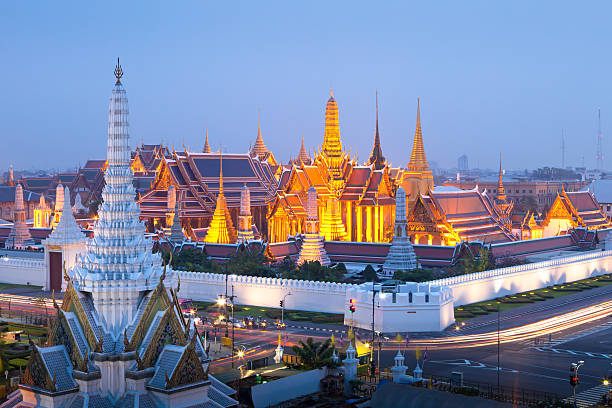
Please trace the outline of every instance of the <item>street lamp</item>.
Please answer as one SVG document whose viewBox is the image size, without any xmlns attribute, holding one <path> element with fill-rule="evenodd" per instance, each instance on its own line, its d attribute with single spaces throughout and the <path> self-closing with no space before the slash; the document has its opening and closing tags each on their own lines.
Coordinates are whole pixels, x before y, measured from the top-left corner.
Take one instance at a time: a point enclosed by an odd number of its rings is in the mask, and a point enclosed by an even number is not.
<svg viewBox="0 0 612 408">
<path fill-rule="evenodd" d="M 232 328 L 232 334 L 231 341 L 232 339 L 231 362 L 232 368 L 234 368 L 234 345 L 235 339 L 234 330 L 235 326 L 234 315 L 234 304 L 236 296 L 234 294 L 234 284 L 231 287 L 231 295 L 219 295 L 217 302 L 218 306 L 225 306 L 226 310 L 228 303 L 231 308 L 231 319 L 228 318 L 226 321 L 226 338 L 229 337 L 228 327 L 227 324 L 231 322 Z"/>
<path fill-rule="evenodd" d="M 281 327 L 284 327 L 284 308 L 286 304 L 286 297 L 292 295 L 290 292 L 286 294 L 285 294 L 283 298 L 280 302 L 281 310 Z"/>
</svg>

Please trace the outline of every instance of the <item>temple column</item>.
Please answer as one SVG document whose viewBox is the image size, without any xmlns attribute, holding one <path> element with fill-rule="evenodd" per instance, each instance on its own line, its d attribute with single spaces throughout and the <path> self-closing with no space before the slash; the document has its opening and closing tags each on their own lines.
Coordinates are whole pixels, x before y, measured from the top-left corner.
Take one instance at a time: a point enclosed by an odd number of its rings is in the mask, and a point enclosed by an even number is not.
<svg viewBox="0 0 612 408">
<path fill-rule="evenodd" d="M 366 242 L 372 242 L 372 207 L 367 205 L 366 210 Z"/>
<path fill-rule="evenodd" d="M 380 241 L 378 242 L 384 242 L 385 240 L 385 235 L 384 233 L 385 229 L 384 206 L 380 206 L 379 208 L 380 214 L 379 218 L 380 224 L 379 228 L 380 232 Z"/>
<path fill-rule="evenodd" d="M 380 241 L 379 230 L 379 206 L 377 205 L 375 206 L 374 207 L 374 238 L 373 242 L 378 242 Z"/>
<path fill-rule="evenodd" d="M 353 235 L 352 230 L 353 232 L 352 225 L 352 206 L 350 201 L 346 201 L 346 218 L 347 236 L 347 240 L 349 241 L 353 241 Z"/>
<path fill-rule="evenodd" d="M 362 207 L 360 206 L 356 206 L 356 241 L 361 243 L 362 239 L 362 231 L 363 233 L 362 226 Z"/>
</svg>

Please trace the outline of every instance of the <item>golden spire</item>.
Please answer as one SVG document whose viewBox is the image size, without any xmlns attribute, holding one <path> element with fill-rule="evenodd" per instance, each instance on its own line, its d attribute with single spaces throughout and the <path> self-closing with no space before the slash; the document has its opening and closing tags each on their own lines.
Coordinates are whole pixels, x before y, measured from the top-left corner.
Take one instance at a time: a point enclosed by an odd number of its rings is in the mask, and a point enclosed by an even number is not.
<svg viewBox="0 0 612 408">
<path fill-rule="evenodd" d="M 342 153 L 342 147 L 339 130 L 339 122 L 338 107 L 333 95 L 333 89 L 330 93 L 331 97 L 327 100 L 325 119 L 325 128 L 324 141 L 322 149 L 326 156 L 331 157 L 339 157 Z"/>
<path fill-rule="evenodd" d="M 227 207 L 226 200 L 224 196 L 222 164 L 222 153 L 220 150 L 220 162 L 219 185 L 219 193 L 217 196 L 217 200 L 215 210 L 208 229 L 207 234 L 204 240 L 208 243 L 217 243 L 232 244 L 236 242 L 237 238 L 237 234 L 232 222 L 231 215 Z"/>
<path fill-rule="evenodd" d="M 254 153 L 261 159 L 265 156 L 268 151 L 264 143 L 261 133 L 261 117 L 259 113 L 258 128 L 258 132 L 255 144 L 253 148 Z"/>
<path fill-rule="evenodd" d="M 310 164 L 311 160 L 305 148 L 304 143 L 304 138 L 302 134 L 302 136 L 301 147 L 298 156 L 298 160 L 302 162 L 304 164 Z"/>
<path fill-rule="evenodd" d="M 499 162 L 499 173 L 498 178 L 499 176 L 498 184 L 498 188 L 497 199 L 501 201 L 505 201 L 506 199 L 505 190 L 503 186 L 503 182 L 502 177 L 503 173 L 502 172 L 501 151 L 498 157 L 500 157 Z"/>
<path fill-rule="evenodd" d="M 205 142 L 203 150 L 203 153 L 211 153 L 211 149 L 209 144 L 207 128 L 206 127 L 205 134 Z"/>
<path fill-rule="evenodd" d="M 417 99 L 417 120 L 414 139 L 412 152 L 410 160 L 407 166 L 409 170 L 417 171 L 421 171 L 428 170 L 428 165 L 424 149 L 422 133 L 420 117 L 420 101 L 421 100 Z"/>
<path fill-rule="evenodd" d="M 375 139 L 373 148 L 368 164 L 372 165 L 373 163 L 375 169 L 378 170 L 385 168 L 385 159 L 382 154 L 382 150 L 380 142 L 379 130 L 378 115 L 378 93 L 376 90 L 376 118 Z"/>
<path fill-rule="evenodd" d="M 120 79 L 122 78 L 123 74 L 122 68 L 119 61 L 119 57 L 118 56 L 117 63 L 117 64 L 114 71 L 114 74 L 117 79 L 116 84 L 120 84 Z"/>
</svg>

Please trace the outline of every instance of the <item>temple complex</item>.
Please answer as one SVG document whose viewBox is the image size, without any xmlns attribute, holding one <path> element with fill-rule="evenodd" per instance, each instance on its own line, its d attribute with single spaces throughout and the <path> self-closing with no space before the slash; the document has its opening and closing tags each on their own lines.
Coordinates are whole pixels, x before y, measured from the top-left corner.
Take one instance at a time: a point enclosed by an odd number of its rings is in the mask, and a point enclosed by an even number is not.
<svg viewBox="0 0 612 408">
<path fill-rule="evenodd" d="M 318 261 L 321 265 L 326 266 L 331 263 L 324 247 L 323 236 L 319 234 L 319 229 L 317 193 L 315 187 L 311 187 L 308 191 L 307 206 L 306 231 L 304 235 L 304 239 L 301 246 L 297 263 L 299 266 L 305 262 L 311 262 Z"/>
<path fill-rule="evenodd" d="M 31 238 L 29 229 L 26 224 L 26 216 L 23 197 L 23 188 L 20 183 L 16 186 L 15 197 L 15 209 L 13 226 L 5 243 L 6 248 L 23 249 Z"/>
<path fill-rule="evenodd" d="M 227 207 L 227 203 L 225 198 L 223 186 L 223 180 L 222 157 L 220 157 L 219 164 L 220 164 L 219 175 L 219 191 L 217 197 L 214 213 L 205 237 L 204 242 L 209 243 L 234 244 L 238 238 L 232 221 L 231 215 Z"/>
<path fill-rule="evenodd" d="M 354 158 L 344 151 L 340 135 L 338 105 L 332 93 L 327 103 L 325 113 L 325 127 L 323 144 L 310 165 L 307 160 L 295 160 L 282 172 L 275 198 L 271 203 L 268 218 L 268 239 L 272 242 L 284 242 L 288 237 L 306 233 L 306 207 L 308 191 L 313 186 L 317 193 L 318 200 L 320 232 L 328 241 L 390 242 L 393 230 L 394 195 L 400 172 L 396 169 L 392 169 L 385 163 L 381 148 L 378 127 L 375 129 L 372 161 L 365 165 L 357 165 Z"/>
<path fill-rule="evenodd" d="M 396 207 L 395 216 L 394 235 L 392 243 L 383 266 L 383 276 L 391 279 L 396 271 L 403 271 L 418 268 L 418 263 L 417 258 L 409 238 L 407 229 L 406 208 L 406 197 L 404 189 L 401 186 L 396 193 Z"/>
<path fill-rule="evenodd" d="M 72 270 L 64 272 L 66 291 L 61 307 L 54 301 L 56 319 L 51 327 L 46 345 L 30 343 L 32 352 L 18 388 L 1 407 L 85 407 L 89 406 L 152 407 L 238 406 L 238 402 L 229 396 L 236 392 L 208 374 L 209 360 L 193 320 L 183 318 L 178 299 L 180 281 L 176 281 L 173 271 L 162 270 L 160 256 L 151 254 L 152 242 L 144 237 L 144 227 L 139 220 L 130 164 L 127 97 L 121 82 L 122 70 L 118 63 L 115 73 L 117 79 L 110 102 L 108 133 L 108 165 L 105 172 L 105 185 L 94 236 Z"/>
</svg>

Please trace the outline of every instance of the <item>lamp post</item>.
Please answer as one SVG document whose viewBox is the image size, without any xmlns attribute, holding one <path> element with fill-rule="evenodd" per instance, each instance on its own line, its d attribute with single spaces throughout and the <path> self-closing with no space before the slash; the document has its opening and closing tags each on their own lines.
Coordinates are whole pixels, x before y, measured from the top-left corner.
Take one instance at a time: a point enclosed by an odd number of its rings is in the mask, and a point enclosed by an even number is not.
<svg viewBox="0 0 612 408">
<path fill-rule="evenodd" d="M 231 365 L 234 369 L 234 346 L 235 338 L 234 327 L 235 329 L 234 320 L 234 306 L 235 298 L 237 297 L 234 293 L 234 284 L 231 287 L 231 295 L 220 295 L 216 303 L 221 306 L 225 306 L 227 311 L 227 307 L 228 301 L 231 308 L 231 316 L 232 334 L 231 338 L 232 342 L 231 353 Z M 229 337 L 228 329 L 227 325 L 227 321 L 226 322 L 226 338 Z M 231 320 L 229 318 L 226 320 Z"/>
<path fill-rule="evenodd" d="M 281 301 L 281 326 L 284 326 L 284 309 L 286 302 L 286 297 L 292 295 L 290 292 L 286 294 L 285 294 L 282 300 Z"/>
<path fill-rule="evenodd" d="M 378 292 L 375 287 L 375 280 L 373 277 L 372 284 L 372 338 L 370 351 L 371 353 L 371 364 L 375 363 L 374 362 L 374 354 L 375 332 L 375 297 Z"/>
<path fill-rule="evenodd" d="M 498 306 L 497 321 L 497 370 L 497 382 L 498 394 L 500 394 L 500 308 L 501 302 L 497 302 Z"/>
<path fill-rule="evenodd" d="M 576 363 L 571 363 L 570 370 L 571 374 L 570 375 L 570 384 L 572 385 L 573 391 L 574 406 L 576 406 L 576 389 L 578 382 L 578 371 L 581 366 L 584 365 L 584 361 L 581 360 Z"/>
</svg>

